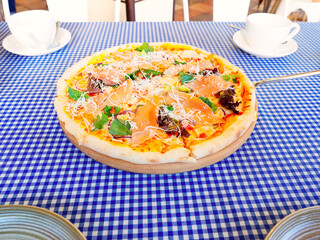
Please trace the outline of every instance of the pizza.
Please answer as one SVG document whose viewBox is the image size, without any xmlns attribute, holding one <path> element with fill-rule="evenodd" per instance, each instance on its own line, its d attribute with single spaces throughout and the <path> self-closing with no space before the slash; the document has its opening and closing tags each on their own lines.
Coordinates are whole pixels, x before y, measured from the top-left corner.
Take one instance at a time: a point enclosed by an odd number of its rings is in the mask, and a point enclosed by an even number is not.
<svg viewBox="0 0 320 240">
<path fill-rule="evenodd" d="M 255 107 L 256 102 L 254 86 L 241 70 L 222 57 L 192 46 L 175 43 L 137 43 L 114 47 L 96 53 L 81 60 L 65 71 L 57 83 L 57 93 L 54 103 L 58 118 L 64 129 L 76 139 L 78 144 L 100 153 L 106 156 L 137 164 L 158 164 L 174 162 L 195 162 L 201 158 L 217 152 L 230 145 L 240 137 L 257 118 Z"/>
</svg>

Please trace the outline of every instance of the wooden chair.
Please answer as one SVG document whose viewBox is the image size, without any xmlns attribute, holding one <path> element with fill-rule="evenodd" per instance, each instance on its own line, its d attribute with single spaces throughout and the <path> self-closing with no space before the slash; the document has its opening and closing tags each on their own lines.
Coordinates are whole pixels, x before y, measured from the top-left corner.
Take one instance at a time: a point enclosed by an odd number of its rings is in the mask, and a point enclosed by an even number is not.
<svg viewBox="0 0 320 240">
<path fill-rule="evenodd" d="M 173 21 L 174 17 L 175 5 L 175 0 L 145 0 L 141 1 L 131 0 L 122 1 L 120 0 L 116 0 L 115 9 L 116 14 L 115 17 L 115 21 L 119 22 L 120 21 L 133 21 L 142 22 L 153 21 L 151 22 L 158 21 Z M 183 0 L 184 21 L 189 22 L 189 9 L 188 0 Z M 124 7 L 126 10 L 126 14 L 124 14 Z"/>
</svg>

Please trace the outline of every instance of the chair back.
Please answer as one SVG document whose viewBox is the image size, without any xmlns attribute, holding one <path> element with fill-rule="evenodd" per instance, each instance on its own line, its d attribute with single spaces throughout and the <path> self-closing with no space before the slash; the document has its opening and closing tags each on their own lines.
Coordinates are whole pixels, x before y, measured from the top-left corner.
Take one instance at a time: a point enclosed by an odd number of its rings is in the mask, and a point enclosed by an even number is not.
<svg viewBox="0 0 320 240">
<path fill-rule="evenodd" d="M 238 21 L 242 22 L 246 21 L 246 18 L 248 14 L 250 4 L 250 0 L 213 0 L 213 21 L 222 22 L 220 21 L 229 22 Z"/>
<path fill-rule="evenodd" d="M 109 0 L 47 0 L 48 9 L 54 16 L 58 20 L 62 22 L 84 22 L 93 21 L 97 22 L 108 21 L 114 21 L 115 17 L 115 1 Z"/>
<path fill-rule="evenodd" d="M 10 15 L 11 15 L 9 5 L 9 0 L 2 0 L 2 4 L 4 16 L 5 20 L 7 20 Z"/>
<path fill-rule="evenodd" d="M 152 22 L 173 21 L 174 15 L 174 8 L 175 0 L 144 0 L 142 1 L 138 1 L 134 3 L 134 13 L 136 22 Z M 120 0 L 116 0 L 115 9 L 115 21 L 128 21 L 126 13 L 125 15 L 126 9 L 126 4 Z M 183 0 L 184 21 L 189 22 L 189 7 L 188 0 Z"/>
</svg>

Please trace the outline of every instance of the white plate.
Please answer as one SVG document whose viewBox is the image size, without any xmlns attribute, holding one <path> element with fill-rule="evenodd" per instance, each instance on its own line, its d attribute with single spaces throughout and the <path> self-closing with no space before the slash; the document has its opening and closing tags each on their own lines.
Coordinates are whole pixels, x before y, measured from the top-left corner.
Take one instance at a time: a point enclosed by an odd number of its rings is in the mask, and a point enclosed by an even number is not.
<svg viewBox="0 0 320 240">
<path fill-rule="evenodd" d="M 285 43 L 281 45 L 281 46 L 277 51 L 273 52 L 258 52 L 249 47 L 246 41 L 243 37 L 243 34 L 241 30 L 240 30 L 233 35 L 233 41 L 239 48 L 248 53 L 255 56 L 265 58 L 274 58 L 286 56 L 291 54 L 295 52 L 298 48 L 298 46 L 295 40 L 291 39 Z"/>
<path fill-rule="evenodd" d="M 56 39 L 57 43 L 55 47 L 53 47 L 43 50 L 36 50 L 27 48 L 22 45 L 15 39 L 13 35 L 10 35 L 5 38 L 2 43 L 3 47 L 8 51 L 12 53 L 24 56 L 34 56 L 45 55 L 56 51 L 62 48 L 67 45 L 71 38 L 71 35 L 69 31 L 65 29 L 61 28 L 59 28 Z"/>
<path fill-rule="evenodd" d="M 4 205 L 0 207 L 0 239 L 16 240 L 20 239 L 27 240 L 53 240 L 57 239 L 80 240 L 84 240 L 86 239 L 80 231 L 71 223 L 67 220 L 61 216 L 55 213 L 45 209 L 37 207 L 21 205 Z"/>
<path fill-rule="evenodd" d="M 281 239 L 286 240 L 320 240 L 320 206 L 313 206 L 315 207 L 304 208 L 290 214 L 278 222 L 272 229 L 268 234 L 264 240 L 277 240 Z"/>
</svg>

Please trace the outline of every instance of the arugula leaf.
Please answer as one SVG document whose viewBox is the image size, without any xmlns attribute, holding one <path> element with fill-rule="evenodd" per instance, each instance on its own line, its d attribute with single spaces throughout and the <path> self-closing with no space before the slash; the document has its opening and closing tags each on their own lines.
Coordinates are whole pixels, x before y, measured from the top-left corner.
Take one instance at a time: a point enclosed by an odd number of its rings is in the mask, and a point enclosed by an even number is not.
<svg viewBox="0 0 320 240">
<path fill-rule="evenodd" d="M 155 70 L 149 69 L 145 69 L 140 71 L 145 75 L 143 76 L 147 77 L 149 79 L 153 77 L 154 76 L 158 75 L 162 75 L 164 73 Z"/>
<path fill-rule="evenodd" d="M 177 65 L 181 64 L 182 65 L 188 64 L 185 62 L 180 62 L 176 60 L 174 60 L 174 64 Z"/>
<path fill-rule="evenodd" d="M 150 46 L 149 47 L 149 43 L 144 42 L 141 46 L 136 48 L 135 50 L 142 52 L 143 51 L 147 54 L 149 52 L 154 52 L 154 48 Z"/>
<path fill-rule="evenodd" d="M 85 96 L 83 97 L 87 100 L 90 96 L 89 95 L 77 90 L 72 88 L 69 85 L 68 88 L 68 93 L 70 98 L 76 101 L 83 96 Z"/>
<path fill-rule="evenodd" d="M 125 75 L 125 80 L 129 79 L 129 78 L 133 80 L 136 80 L 137 78 L 137 74 L 141 71 L 139 70 L 136 71 L 129 74 Z"/>
<path fill-rule="evenodd" d="M 191 82 L 194 78 L 193 75 L 189 74 L 185 72 L 181 71 L 182 72 L 179 72 L 181 83 L 183 84 Z"/>
<path fill-rule="evenodd" d="M 104 107 L 104 112 L 107 116 L 111 117 L 113 115 L 117 115 L 120 111 L 121 108 L 117 106 L 113 106 L 113 107 L 106 105 L 105 109 Z"/>
<path fill-rule="evenodd" d="M 111 124 L 109 132 L 111 134 L 121 136 L 129 135 L 133 132 L 130 131 L 130 124 L 125 122 L 126 121 L 122 120 L 114 119 Z"/>
<path fill-rule="evenodd" d="M 95 128 L 92 130 L 94 131 L 102 129 L 104 124 L 108 122 L 109 121 L 108 116 L 104 113 L 102 113 L 101 118 L 98 114 L 97 116 L 93 123 Z"/>
<path fill-rule="evenodd" d="M 203 97 L 199 97 L 199 99 L 200 99 L 205 103 L 212 109 L 213 113 L 219 108 L 207 98 Z"/>
</svg>

